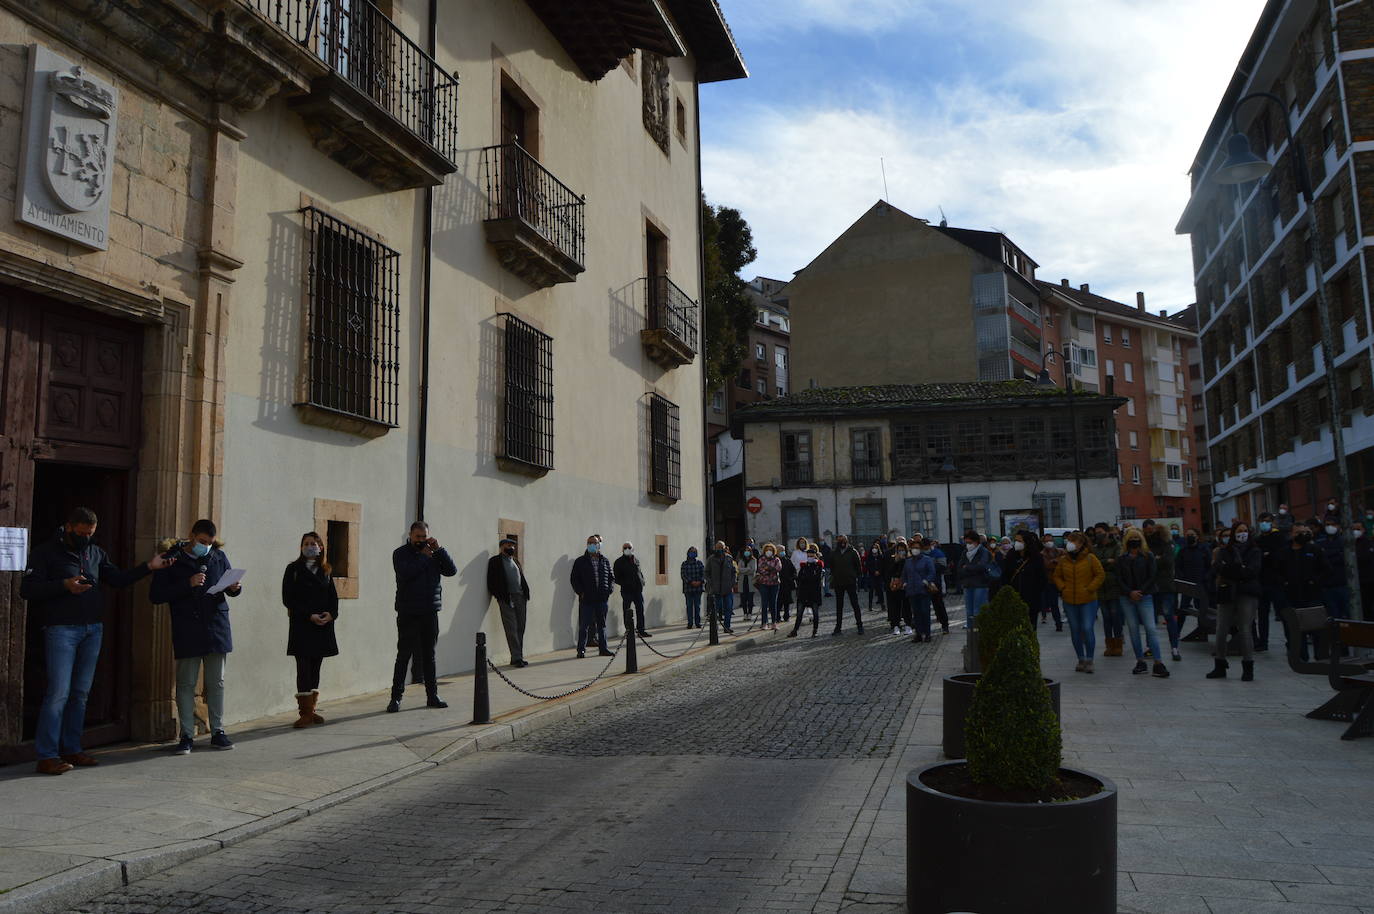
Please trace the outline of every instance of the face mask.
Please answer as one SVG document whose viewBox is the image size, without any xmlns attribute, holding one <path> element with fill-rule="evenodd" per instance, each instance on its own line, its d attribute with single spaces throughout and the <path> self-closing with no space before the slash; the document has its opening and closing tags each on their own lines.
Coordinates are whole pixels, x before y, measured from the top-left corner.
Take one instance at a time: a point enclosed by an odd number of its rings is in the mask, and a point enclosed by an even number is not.
<svg viewBox="0 0 1374 914">
<path fill-rule="evenodd" d="M 75 550 L 80 551 L 88 547 L 92 541 L 92 537 L 74 534 L 70 534 L 69 538 Z"/>
<path fill-rule="evenodd" d="M 750 550 L 747 549 L 743 551 L 743 557 L 748 558 L 751 554 Z"/>
<path fill-rule="evenodd" d="M 590 554 L 595 554 L 599 552 L 599 544 L 593 543 L 589 543 L 586 547 L 586 551 Z"/>
<path fill-rule="evenodd" d="M 1266 533 L 1272 530 L 1272 523 L 1267 521 L 1261 521 L 1259 524 L 1259 528 L 1262 533 Z"/>
<path fill-rule="evenodd" d="M 1178 537 L 1180 531 L 1174 528 L 1171 528 L 1171 537 Z"/>
<path fill-rule="evenodd" d="M 1327 535 L 1332 536 L 1336 535 L 1338 531 L 1339 527 L 1332 525 L 1326 525 L 1324 529 Z"/>
<path fill-rule="evenodd" d="M 210 550 L 210 546 L 206 544 L 197 542 L 192 545 L 191 553 L 194 557 L 201 558 L 208 554 Z"/>
<path fill-rule="evenodd" d="M 309 558 L 316 558 L 320 553 L 320 549 L 318 545 L 305 545 L 302 550 L 303 555 Z"/>
<path fill-rule="evenodd" d="M 1240 532 L 1235 535 L 1235 539 L 1237 543 L 1246 543 L 1249 538 L 1249 532 Z"/>
<path fill-rule="evenodd" d="M 1077 543 L 1070 541 L 1065 544 L 1066 551 L 1070 553 L 1075 553 L 1079 548 Z"/>
<path fill-rule="evenodd" d="M 1307 544 L 1313 539 L 1312 533 L 1300 533 L 1296 538 L 1299 543 Z"/>
<path fill-rule="evenodd" d="M 1327 505 L 1327 510 L 1333 513 L 1336 509 L 1336 504 L 1333 502 L 1329 502 Z"/>
<path fill-rule="evenodd" d="M 1288 515 L 1289 511 L 1287 508 L 1280 508 L 1279 513 L 1282 517 Z"/>
<path fill-rule="evenodd" d="M 1219 542 L 1223 545 L 1227 545 L 1230 541 L 1229 534 L 1225 536 L 1219 536 Z"/>
<path fill-rule="evenodd" d="M 689 559 L 696 559 L 698 554 L 695 550 L 690 550 L 687 554 Z"/>
<path fill-rule="evenodd" d="M 900 550 L 895 553 L 895 557 L 900 559 L 906 557 L 907 553 L 903 550 Z"/>
<path fill-rule="evenodd" d="M 769 549 L 764 551 L 764 557 L 768 558 L 772 558 L 775 554 L 774 550 Z"/>
<path fill-rule="evenodd" d="M 1026 547 L 1023 541 L 1018 540 L 1013 544 L 1012 548 L 1019 552 L 1024 550 Z"/>
<path fill-rule="evenodd" d="M 725 553 L 725 549 L 723 547 L 715 549 L 715 553 L 718 555 L 722 555 Z"/>
<path fill-rule="evenodd" d="M 1374 519 L 1374 513 L 1368 512 L 1366 512 L 1365 517 L 1367 520 Z"/>
<path fill-rule="evenodd" d="M 1351 535 L 1356 538 L 1362 537 L 1364 532 L 1362 528 L 1356 528 L 1351 531 Z"/>
<path fill-rule="evenodd" d="M 623 554 L 628 557 L 633 555 L 633 549 L 627 549 L 629 548 L 623 550 Z"/>
<path fill-rule="evenodd" d="M 971 553 L 977 550 L 979 544 L 977 543 L 966 542 L 965 544 L 966 550 Z"/>
<path fill-rule="evenodd" d="M 1188 535 L 1186 538 L 1186 542 L 1190 545 L 1196 545 L 1198 538 L 1194 535 Z"/>
</svg>

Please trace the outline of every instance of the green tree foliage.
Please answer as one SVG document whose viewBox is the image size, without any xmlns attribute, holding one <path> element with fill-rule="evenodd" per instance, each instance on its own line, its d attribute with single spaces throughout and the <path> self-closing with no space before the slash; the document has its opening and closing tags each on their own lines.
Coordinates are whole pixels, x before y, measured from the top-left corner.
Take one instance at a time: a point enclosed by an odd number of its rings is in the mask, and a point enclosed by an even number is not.
<svg viewBox="0 0 1374 914">
<path fill-rule="evenodd" d="M 1056 781 L 1062 760 L 1062 737 L 1059 720 L 1054 714 L 1050 693 L 1040 670 L 1034 633 L 1016 628 L 1003 639 L 991 668 L 980 677 L 966 720 L 965 735 L 969 776 L 975 783 L 994 786 L 1007 791 L 1044 791 Z"/>
<path fill-rule="evenodd" d="M 703 351 L 706 361 L 708 396 L 736 376 L 748 351 L 748 334 L 755 320 L 755 308 L 746 292 L 747 284 L 738 274 L 757 258 L 750 228 L 738 210 L 726 206 L 714 207 L 702 197 L 705 286 L 703 298 Z"/>
<path fill-rule="evenodd" d="M 976 621 L 980 668 L 985 672 L 991 668 L 997 653 L 1007 637 L 1014 631 L 1021 630 L 1031 636 L 1031 646 L 1037 666 L 1039 662 L 1039 644 L 1030 622 L 1028 605 L 1021 598 L 1015 588 L 1005 584 L 997 592 L 990 603 L 977 614 Z"/>
</svg>

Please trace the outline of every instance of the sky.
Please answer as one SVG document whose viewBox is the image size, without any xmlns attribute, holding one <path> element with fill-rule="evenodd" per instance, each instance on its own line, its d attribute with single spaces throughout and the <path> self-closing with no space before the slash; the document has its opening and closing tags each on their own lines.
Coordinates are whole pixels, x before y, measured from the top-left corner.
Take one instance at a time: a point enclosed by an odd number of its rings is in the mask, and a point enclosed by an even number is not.
<svg viewBox="0 0 1374 914">
<path fill-rule="evenodd" d="M 1038 263 L 1041 280 L 1091 284 L 1093 291 L 1131 304 L 1142 290 L 1151 309 L 1178 310 L 1194 300 L 1189 242 L 1174 231 L 1189 194 L 1188 169 L 1263 7 L 1259 0 L 720 0 L 750 69 L 751 78 L 702 86 L 703 186 L 710 202 L 737 207 L 751 225 L 759 257 L 743 274 L 789 279 L 881 197 L 915 216 L 939 222 L 941 207 L 952 226 L 1003 231 Z"/>
</svg>

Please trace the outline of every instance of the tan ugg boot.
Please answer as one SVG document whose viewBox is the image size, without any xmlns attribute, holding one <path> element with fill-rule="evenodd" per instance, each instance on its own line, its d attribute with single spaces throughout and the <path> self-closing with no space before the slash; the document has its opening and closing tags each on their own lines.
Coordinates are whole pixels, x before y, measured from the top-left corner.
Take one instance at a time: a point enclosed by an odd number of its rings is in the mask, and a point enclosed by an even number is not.
<svg viewBox="0 0 1374 914">
<path fill-rule="evenodd" d="M 321 724 L 325 723 L 325 718 L 318 714 L 315 710 L 319 697 L 319 690 L 312 690 L 309 708 L 313 724 Z"/>
<path fill-rule="evenodd" d="M 1117 657 L 1122 656 L 1122 639 L 1112 637 L 1108 637 L 1106 647 L 1103 652 L 1103 657 Z"/>
<path fill-rule="evenodd" d="M 314 693 L 297 693 L 295 696 L 298 704 L 299 716 L 298 720 L 293 723 L 293 728 L 301 729 L 309 726 L 314 723 L 312 712 L 314 701 Z"/>
</svg>

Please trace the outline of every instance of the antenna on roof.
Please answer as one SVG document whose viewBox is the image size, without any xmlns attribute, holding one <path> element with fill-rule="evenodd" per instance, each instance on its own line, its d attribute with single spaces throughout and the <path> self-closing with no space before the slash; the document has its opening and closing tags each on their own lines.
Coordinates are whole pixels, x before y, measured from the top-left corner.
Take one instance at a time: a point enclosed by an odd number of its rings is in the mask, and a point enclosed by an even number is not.
<svg viewBox="0 0 1374 914">
<path fill-rule="evenodd" d="M 941 219 L 939 224 L 941 228 L 948 227 L 947 219 L 942 207 L 937 205 L 937 209 L 939 209 Z"/>
<path fill-rule="evenodd" d="M 886 203 L 888 201 L 889 195 L 887 181 L 885 171 L 885 163 L 883 157 L 880 157 L 880 168 L 882 175 L 884 190 L 884 194 L 883 198 Z"/>
</svg>

